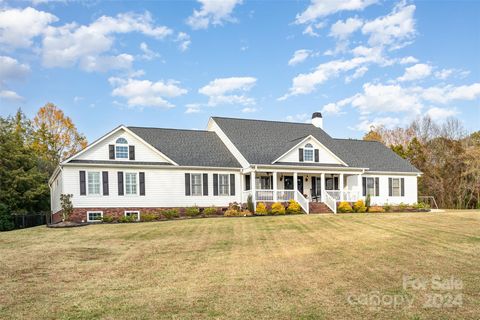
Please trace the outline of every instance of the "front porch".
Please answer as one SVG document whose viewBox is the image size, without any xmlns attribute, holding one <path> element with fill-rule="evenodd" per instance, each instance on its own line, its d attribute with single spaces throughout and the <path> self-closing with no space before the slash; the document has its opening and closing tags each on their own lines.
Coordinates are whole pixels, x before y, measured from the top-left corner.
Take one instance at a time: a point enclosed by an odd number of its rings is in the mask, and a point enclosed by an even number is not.
<svg viewBox="0 0 480 320">
<path fill-rule="evenodd" d="M 292 199 L 298 202 L 307 214 L 311 212 L 311 207 L 320 207 L 311 205 L 309 203 L 323 203 L 334 213 L 336 213 L 337 202 L 345 201 L 354 202 L 360 198 L 361 194 L 361 177 L 362 171 L 341 170 L 338 168 L 334 170 L 330 169 L 305 169 L 301 170 L 273 169 L 269 170 L 253 169 L 248 172 L 244 172 L 243 177 L 242 201 L 245 202 L 248 196 L 251 195 L 255 206 L 257 202 L 286 202 Z"/>
</svg>

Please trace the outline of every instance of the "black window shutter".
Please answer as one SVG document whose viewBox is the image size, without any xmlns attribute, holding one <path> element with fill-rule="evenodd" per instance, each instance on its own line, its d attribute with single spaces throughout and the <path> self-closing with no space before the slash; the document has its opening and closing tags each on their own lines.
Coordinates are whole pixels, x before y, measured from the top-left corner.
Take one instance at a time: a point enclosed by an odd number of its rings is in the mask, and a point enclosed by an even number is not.
<svg viewBox="0 0 480 320">
<path fill-rule="evenodd" d="M 334 190 L 339 190 L 339 177 L 334 177 Z"/>
<path fill-rule="evenodd" d="M 362 184 L 363 196 L 366 196 L 367 195 L 366 180 L 367 178 L 366 177 L 362 177 Z"/>
<path fill-rule="evenodd" d="M 375 179 L 375 196 L 379 196 L 379 179 L 377 176 Z"/>
<path fill-rule="evenodd" d="M 230 195 L 233 196 L 235 195 L 235 174 L 230 174 Z"/>
<path fill-rule="evenodd" d="M 389 191 L 389 196 L 392 196 L 393 195 L 392 188 L 392 178 L 389 178 L 389 187 L 388 185 Z"/>
<path fill-rule="evenodd" d="M 109 196 L 109 184 L 108 175 L 108 171 L 103 171 L 102 174 L 103 193 L 103 195 Z"/>
<path fill-rule="evenodd" d="M 204 196 L 208 196 L 208 175 L 209 174 L 205 173 L 203 175 L 203 194 Z"/>
<path fill-rule="evenodd" d="M 118 182 L 118 194 L 119 196 L 123 196 L 124 195 L 124 191 L 123 176 L 123 172 L 119 172 L 121 171 L 117 172 Z"/>
<path fill-rule="evenodd" d="M 245 178 L 245 190 L 251 190 L 251 175 L 246 175 Z"/>
<path fill-rule="evenodd" d="M 315 162 L 319 162 L 319 149 L 314 149 Z"/>
<path fill-rule="evenodd" d="M 139 175 L 140 192 L 141 197 L 142 196 L 145 196 L 145 172 L 140 172 Z"/>
<path fill-rule="evenodd" d="M 80 178 L 80 195 L 86 195 L 86 184 L 85 171 L 81 171 L 79 172 Z"/>
<path fill-rule="evenodd" d="M 405 187 L 404 178 L 401 178 L 401 195 L 402 197 L 405 196 Z"/>
<path fill-rule="evenodd" d="M 214 196 L 218 196 L 218 174 L 213 174 L 213 194 Z"/>
<path fill-rule="evenodd" d="M 317 194 L 317 189 L 316 185 L 317 179 L 316 177 L 312 177 L 311 184 L 312 182 L 312 188 L 311 192 L 312 196 L 316 196 Z"/>
<path fill-rule="evenodd" d="M 190 196 L 191 195 L 190 184 L 190 175 L 189 173 L 185 173 L 185 194 L 186 196 Z"/>
<path fill-rule="evenodd" d="M 130 145 L 129 148 L 129 160 L 135 160 L 135 147 L 134 145 Z"/>
<path fill-rule="evenodd" d="M 115 146 L 113 145 L 109 145 L 109 159 L 115 159 Z"/>
<path fill-rule="evenodd" d="M 303 162 L 304 160 L 303 148 L 299 148 L 299 162 Z"/>
</svg>

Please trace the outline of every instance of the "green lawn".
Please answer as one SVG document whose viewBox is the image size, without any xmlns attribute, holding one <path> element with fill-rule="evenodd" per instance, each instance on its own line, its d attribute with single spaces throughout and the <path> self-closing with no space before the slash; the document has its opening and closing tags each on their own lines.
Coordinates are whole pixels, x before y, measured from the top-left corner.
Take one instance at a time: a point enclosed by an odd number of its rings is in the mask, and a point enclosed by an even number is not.
<svg viewBox="0 0 480 320">
<path fill-rule="evenodd" d="M 147 319 L 151 318 L 186 319 L 212 318 L 219 319 L 323 319 L 461 319 L 477 319 L 480 315 L 480 211 L 452 211 L 444 213 L 414 213 L 323 215 L 241 218 L 216 218 L 147 223 L 99 225 L 68 229 L 53 229 L 39 227 L 0 234 L 0 319 Z M 425 290 L 403 289 L 401 278 L 405 275 L 426 279 L 436 276 L 446 279 L 452 277 L 463 282 L 463 290 L 434 290 L 430 287 Z M 357 303 L 359 298 L 379 295 L 386 302 L 379 307 Z M 389 304 L 390 299 L 412 300 L 411 306 Z M 425 307 L 431 294 L 437 294 L 437 305 Z M 459 298 L 448 308 L 452 301 L 448 295 Z"/>
</svg>

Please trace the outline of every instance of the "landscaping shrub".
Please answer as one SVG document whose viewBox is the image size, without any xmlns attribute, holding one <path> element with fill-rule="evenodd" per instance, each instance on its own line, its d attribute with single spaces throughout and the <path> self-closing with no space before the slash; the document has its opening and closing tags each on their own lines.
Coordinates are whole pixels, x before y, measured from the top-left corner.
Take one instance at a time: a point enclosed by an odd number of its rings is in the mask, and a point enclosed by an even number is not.
<svg viewBox="0 0 480 320">
<path fill-rule="evenodd" d="M 178 209 L 169 209 L 161 212 L 164 218 L 169 219 L 177 218 L 179 217 L 179 213 Z"/>
<path fill-rule="evenodd" d="M 142 214 L 140 218 L 141 218 L 141 221 L 147 222 L 154 221 L 158 219 L 158 216 L 156 214 L 150 213 L 145 213 L 143 214 Z"/>
<path fill-rule="evenodd" d="M 203 214 L 207 216 L 209 216 L 216 215 L 217 213 L 217 208 L 213 207 L 208 207 L 210 208 L 206 208 L 203 210 Z"/>
<path fill-rule="evenodd" d="M 71 201 L 71 198 L 74 196 L 71 194 L 61 194 L 60 197 L 61 206 L 62 210 L 62 221 L 67 221 L 69 217 L 73 212 L 73 205 Z"/>
<path fill-rule="evenodd" d="M 251 212 L 252 214 L 255 211 L 252 195 L 249 195 L 247 198 L 247 210 Z"/>
<path fill-rule="evenodd" d="M 6 231 L 13 230 L 15 226 L 14 225 L 12 217 L 6 205 L 2 203 L 0 203 L 0 231 Z"/>
<path fill-rule="evenodd" d="M 353 208 L 354 212 L 361 213 L 365 213 L 367 209 L 363 200 L 359 199 L 361 200 L 356 201 L 354 204 Z"/>
<path fill-rule="evenodd" d="M 102 218 L 102 222 L 105 222 L 110 223 L 116 221 L 116 218 L 114 216 L 108 215 L 110 216 L 103 216 Z"/>
<path fill-rule="evenodd" d="M 401 211 L 405 211 L 407 209 L 408 205 L 402 202 L 398 205 L 398 209 Z"/>
<path fill-rule="evenodd" d="M 229 209 L 225 211 L 224 214 L 225 217 L 237 217 L 244 216 L 244 213 L 242 211 L 233 209 Z"/>
<path fill-rule="evenodd" d="M 380 206 L 371 206 L 368 210 L 369 213 L 381 213 L 385 212 L 384 208 Z"/>
<path fill-rule="evenodd" d="M 241 210 L 241 206 L 236 202 L 231 203 L 229 205 L 229 209 L 239 211 Z"/>
<path fill-rule="evenodd" d="M 118 222 L 123 223 L 129 223 L 137 221 L 137 217 L 134 215 L 130 215 L 132 216 L 123 216 L 118 219 Z"/>
<path fill-rule="evenodd" d="M 386 212 L 391 212 L 392 210 L 392 206 L 390 204 L 386 203 L 386 205 L 385 203 L 383 207 L 385 211 Z"/>
<path fill-rule="evenodd" d="M 367 212 L 370 207 L 371 205 L 371 198 L 370 194 L 367 194 L 365 204 L 367 208 Z"/>
<path fill-rule="evenodd" d="M 242 210 L 242 213 L 241 211 L 242 216 L 252 216 L 253 214 L 251 211 L 247 210 Z"/>
<path fill-rule="evenodd" d="M 275 215 L 284 215 L 285 213 L 285 208 L 283 204 L 279 202 L 277 202 L 273 204 L 271 208 L 271 213 Z"/>
<path fill-rule="evenodd" d="M 292 199 L 288 201 L 290 202 L 289 203 L 287 208 L 286 211 L 287 214 L 298 214 L 302 213 L 302 209 L 299 203 L 296 201 Z"/>
<path fill-rule="evenodd" d="M 429 204 L 423 202 L 419 202 L 414 205 L 414 208 L 420 211 L 428 211 L 430 208 Z"/>
<path fill-rule="evenodd" d="M 200 213 L 200 212 L 199 208 L 195 206 L 196 207 L 187 207 L 185 210 L 185 214 L 190 217 L 194 217 L 199 215 Z"/>
<path fill-rule="evenodd" d="M 265 203 L 261 202 L 260 201 L 257 205 L 255 212 L 256 215 L 267 215 L 268 213 L 267 207 L 266 207 Z"/>
<path fill-rule="evenodd" d="M 353 211 L 352 207 L 351 206 L 348 202 L 342 201 L 338 206 L 337 211 L 343 213 L 349 213 Z"/>
</svg>

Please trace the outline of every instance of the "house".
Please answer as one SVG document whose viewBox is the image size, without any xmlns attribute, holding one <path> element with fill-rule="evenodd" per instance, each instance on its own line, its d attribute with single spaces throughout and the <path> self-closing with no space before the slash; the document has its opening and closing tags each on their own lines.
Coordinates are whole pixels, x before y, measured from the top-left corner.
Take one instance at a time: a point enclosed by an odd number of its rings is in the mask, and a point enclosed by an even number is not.
<svg viewBox="0 0 480 320">
<path fill-rule="evenodd" d="M 96 221 L 107 215 L 133 215 L 139 219 L 142 213 L 156 211 L 161 208 L 179 208 L 191 206 L 207 207 L 211 206 L 224 207 L 233 202 L 245 203 L 250 194 L 255 203 L 297 200 L 306 213 L 325 211 L 335 212 L 338 201 L 352 202 L 370 195 L 372 204 L 417 203 L 417 179 L 421 173 L 417 169 L 379 142 L 333 138 L 324 131 L 322 114 L 313 113 L 311 124 L 215 117 L 210 118 L 205 131 L 119 126 L 60 164 L 49 181 L 51 192 L 51 208 L 53 221 L 59 221 L 61 211 L 60 194 L 72 194 L 74 212 L 70 219 L 78 221 Z"/>
</svg>

